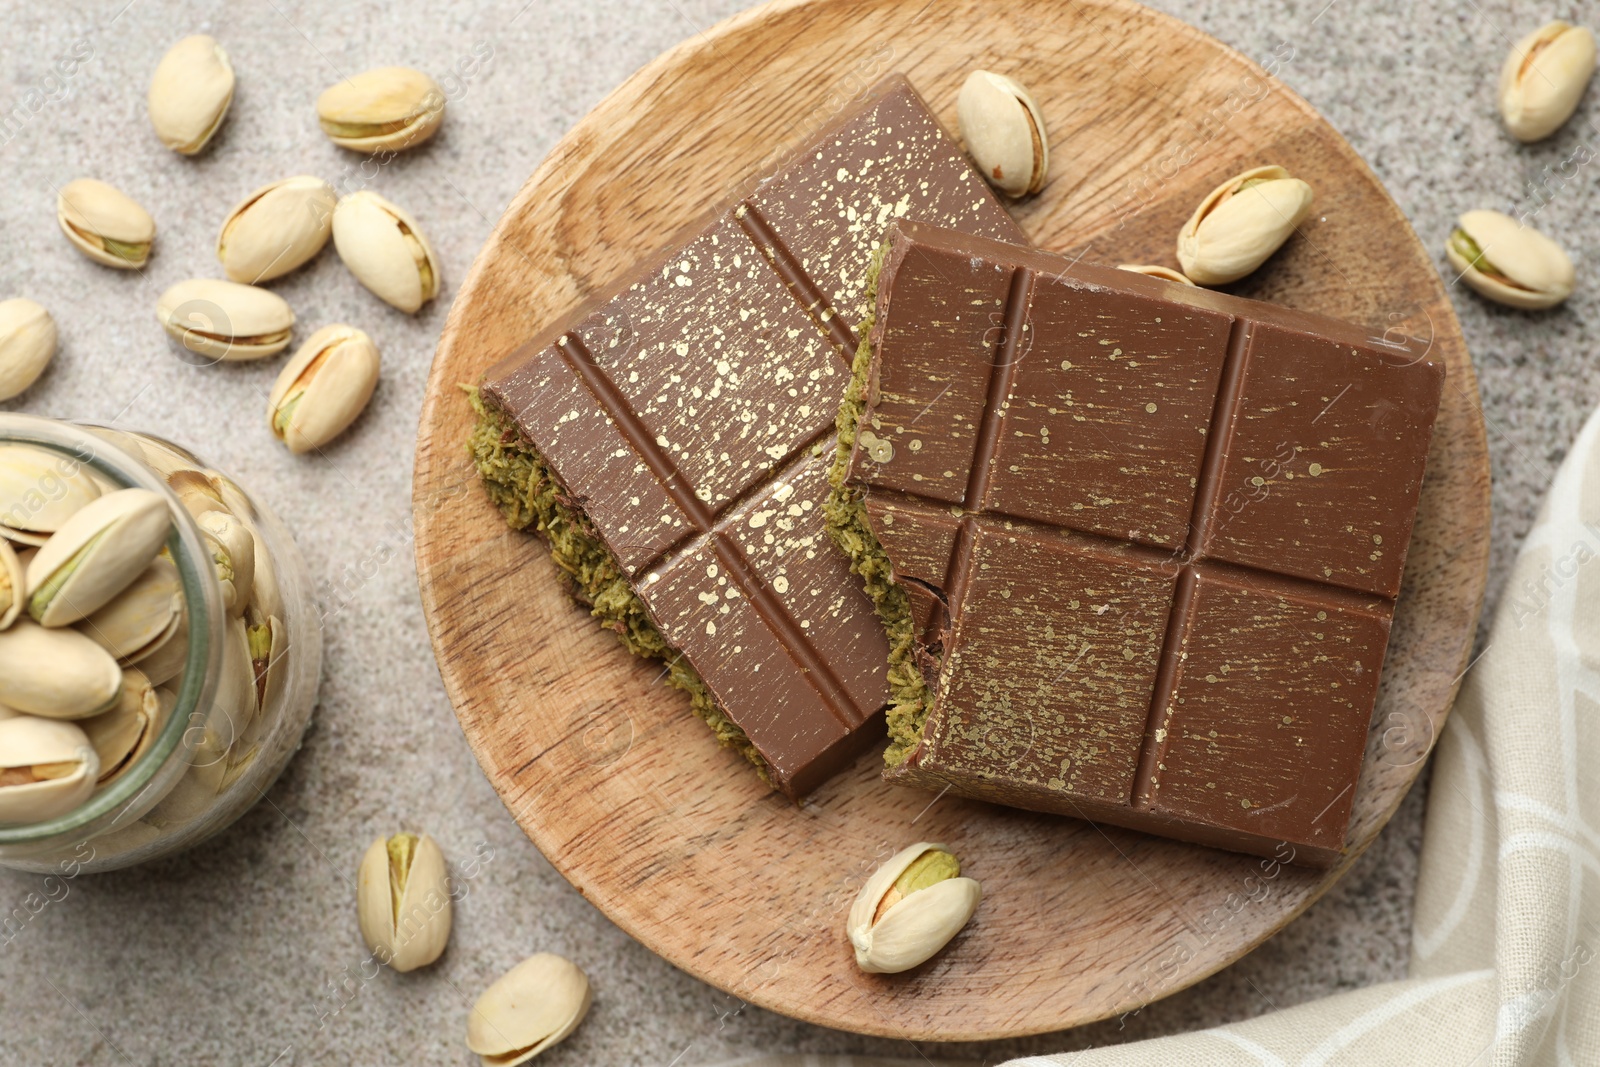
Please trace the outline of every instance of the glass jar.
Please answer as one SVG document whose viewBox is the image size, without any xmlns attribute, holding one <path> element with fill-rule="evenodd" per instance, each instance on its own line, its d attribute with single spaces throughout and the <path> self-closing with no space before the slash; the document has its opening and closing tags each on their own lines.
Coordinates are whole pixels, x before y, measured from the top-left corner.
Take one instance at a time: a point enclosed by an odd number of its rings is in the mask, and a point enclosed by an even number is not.
<svg viewBox="0 0 1600 1067">
<path fill-rule="evenodd" d="M 0 445 L 25 444 L 60 456 L 53 474 L 39 478 L 37 507 L 85 474 L 107 491 L 138 486 L 165 497 L 174 521 L 164 554 L 175 568 L 182 607 L 159 637 L 120 658 L 126 691 L 136 684 L 145 695 L 146 727 L 122 763 L 101 767 L 99 785 L 82 805 L 56 818 L 29 824 L 0 824 L 0 866 L 67 875 L 129 866 L 191 847 L 230 825 L 263 796 L 297 750 L 314 706 L 321 668 L 322 637 L 305 563 L 280 520 L 231 481 L 176 444 L 146 435 L 19 414 L 0 414 Z M 248 540 L 251 578 L 227 568 L 219 537 Z M 29 503 L 0 503 L 0 526 L 7 522 L 6 506 L 28 508 Z M 247 555 L 236 539 L 235 556 Z"/>
</svg>

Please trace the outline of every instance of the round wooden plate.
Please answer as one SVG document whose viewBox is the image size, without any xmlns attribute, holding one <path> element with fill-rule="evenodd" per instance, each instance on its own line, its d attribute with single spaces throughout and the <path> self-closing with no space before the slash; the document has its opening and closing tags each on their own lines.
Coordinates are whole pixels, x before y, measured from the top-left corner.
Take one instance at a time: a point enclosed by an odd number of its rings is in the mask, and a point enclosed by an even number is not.
<svg viewBox="0 0 1600 1067">
<path fill-rule="evenodd" d="M 1123 0 L 780 0 L 737 17 L 661 56 L 618 88 L 557 145 L 501 219 L 454 302 L 435 362 L 419 431 L 414 504 L 421 591 L 445 685 L 482 767 L 531 839 L 574 886 L 634 937 L 679 967 L 747 1001 L 803 1020 L 864 1033 L 931 1040 L 987 1039 L 1060 1029 L 1121 1013 L 1182 988 L 1236 960 L 1303 910 L 1343 872 L 1310 870 L 882 784 L 871 754 L 797 807 L 768 791 L 739 757 L 718 747 L 654 664 L 631 657 L 563 594 L 540 541 L 508 530 L 479 489 L 464 447 L 471 415 L 458 387 L 644 255 L 888 71 L 904 70 L 950 129 L 959 85 L 975 66 L 1019 75 L 1042 105 L 1054 148 L 1049 185 L 1015 212 L 1036 243 L 1105 261 L 1173 263 L 1173 237 L 1195 203 L 1217 182 L 1252 165 L 1276 161 L 1315 186 L 1318 212 L 1289 246 L 1238 291 L 1422 338 L 1448 367 L 1447 385 L 1351 830 L 1351 860 L 1372 841 L 1416 776 L 1452 701 L 1472 641 L 1486 574 L 1489 521 L 1485 438 L 1472 368 L 1435 264 L 1361 159 L 1311 108 L 1252 62 L 1186 25 Z M 948 841 L 986 892 L 974 922 L 934 962 L 904 976 L 868 976 L 855 969 L 843 925 L 852 894 L 884 855 L 919 839 Z"/>
</svg>

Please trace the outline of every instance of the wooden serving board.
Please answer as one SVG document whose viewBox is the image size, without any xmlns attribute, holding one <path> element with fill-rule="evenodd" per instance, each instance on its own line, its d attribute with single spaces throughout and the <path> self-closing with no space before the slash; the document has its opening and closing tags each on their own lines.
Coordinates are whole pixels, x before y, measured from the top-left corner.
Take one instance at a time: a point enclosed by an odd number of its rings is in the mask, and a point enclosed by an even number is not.
<svg viewBox="0 0 1600 1067">
<path fill-rule="evenodd" d="M 531 839 L 574 886 L 634 937 L 676 965 L 742 999 L 803 1020 L 864 1033 L 931 1040 L 999 1038 L 1064 1028 L 1121 1013 L 1187 986 L 1239 958 L 1302 911 L 1343 872 L 1319 872 L 882 784 L 873 753 L 797 807 L 766 789 L 739 757 L 716 746 L 681 694 L 662 685 L 658 666 L 631 656 L 563 594 L 540 541 L 508 530 L 479 489 L 464 446 L 472 417 L 459 389 L 514 346 L 628 267 L 890 70 L 904 71 L 952 130 L 958 87 L 975 66 L 1016 75 L 1031 88 L 1045 115 L 1053 148 L 1049 185 L 1015 212 L 1037 244 L 1111 262 L 1174 263 L 1174 235 L 1193 207 L 1216 182 L 1257 163 L 1281 163 L 1316 187 L 1316 217 L 1239 292 L 1431 340 L 1449 375 L 1351 831 L 1350 860 L 1371 842 L 1414 780 L 1448 710 L 1472 642 L 1486 575 L 1489 520 L 1485 437 L 1472 367 L 1434 262 L 1361 159 L 1311 108 L 1256 65 L 1191 27 L 1123 0 L 780 0 L 737 17 L 661 56 L 618 88 L 557 145 L 499 222 L 454 302 L 435 362 L 419 431 L 414 503 L 421 590 L 444 682 L 482 767 Z M 949 842 L 986 892 L 974 921 L 934 962 L 903 976 L 867 976 L 856 969 L 843 927 L 852 895 L 884 856 L 918 839 Z"/>
</svg>

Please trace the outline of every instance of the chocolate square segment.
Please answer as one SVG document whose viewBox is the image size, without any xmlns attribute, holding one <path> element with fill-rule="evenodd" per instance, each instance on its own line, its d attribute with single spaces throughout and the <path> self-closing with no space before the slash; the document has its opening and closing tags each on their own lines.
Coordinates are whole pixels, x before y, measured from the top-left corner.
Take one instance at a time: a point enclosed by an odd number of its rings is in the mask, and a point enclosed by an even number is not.
<svg viewBox="0 0 1600 1067">
<path fill-rule="evenodd" d="M 1408 354 L 1334 340 L 1267 323 L 1251 324 L 1242 363 L 1239 397 L 1226 423 L 1218 480 L 1200 549 L 1202 554 L 1392 598 L 1396 596 L 1424 468 L 1437 399 L 1410 385 L 1429 373 L 1412 365 Z"/>
<path fill-rule="evenodd" d="M 951 774 L 981 778 L 995 773 L 1084 798 L 1121 804 L 1131 793 L 1172 597 L 1175 569 L 1162 560 L 1140 553 L 1109 551 L 1103 545 L 1074 543 L 1053 532 L 1009 527 L 986 518 L 977 521 L 970 548 L 970 572 L 939 679 L 946 709 L 925 742 L 931 753 L 946 753 Z"/>
<path fill-rule="evenodd" d="M 774 784 L 793 797 L 807 792 L 882 733 L 887 645 L 870 602 L 827 539 L 822 514 L 837 405 L 849 374 L 869 256 L 896 218 L 918 219 L 1020 242 L 1024 237 L 902 75 L 876 85 L 739 199 L 721 207 L 675 242 L 490 370 L 482 383 L 485 401 L 511 417 L 524 444 L 543 460 L 596 539 L 618 562 L 649 619 L 759 753 Z"/>
<path fill-rule="evenodd" d="M 1108 313 L 1101 291 L 1041 274 L 1033 280 L 1026 315 L 1026 334 L 1016 356 L 1000 420 L 989 485 L 988 507 L 1022 517 L 1165 548 L 1181 547 L 1186 539 L 1199 470 L 1231 325 L 1228 315 L 1129 293 L 1117 313 Z"/>
<path fill-rule="evenodd" d="M 935 663 L 924 726 L 889 779 L 1216 845 L 1326 865 L 1341 855 L 1442 385 L 1443 368 L 1417 349 L 1389 344 L 1349 324 L 915 223 L 899 223 L 881 272 L 865 408 L 845 474 L 897 579 L 911 595 L 920 664 Z M 930 446 L 911 410 L 919 403 L 963 438 Z"/>
<path fill-rule="evenodd" d="M 1265 577 L 1201 565 L 1195 572 L 1193 595 L 1181 627 L 1158 764 L 1150 775 L 1147 799 L 1151 811 L 1179 819 L 1208 822 L 1263 839 L 1297 841 L 1335 852 L 1342 846 L 1389 629 L 1388 603 L 1329 595 Z"/>
</svg>

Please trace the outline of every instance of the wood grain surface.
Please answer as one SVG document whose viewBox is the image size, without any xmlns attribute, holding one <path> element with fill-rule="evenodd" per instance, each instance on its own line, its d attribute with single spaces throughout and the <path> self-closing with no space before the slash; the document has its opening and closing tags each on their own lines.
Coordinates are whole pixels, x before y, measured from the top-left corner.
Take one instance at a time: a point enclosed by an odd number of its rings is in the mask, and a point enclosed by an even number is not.
<svg viewBox="0 0 1600 1067">
<path fill-rule="evenodd" d="M 421 592 L 444 682 L 482 767 L 530 838 L 575 887 L 629 933 L 679 967 L 748 1002 L 825 1026 L 915 1040 L 981 1039 L 1044 1032 L 1116 1015 L 1187 986 L 1239 958 L 1307 907 L 1375 837 L 1417 775 L 1446 715 L 1472 642 L 1486 575 L 1489 524 L 1486 440 L 1472 367 L 1435 264 L 1363 162 L 1315 112 L 1260 67 L 1186 25 L 1123 0 L 781 0 L 736 17 L 664 54 L 619 87 L 557 145 L 501 219 L 450 310 L 420 422 L 413 502 Z M 1174 235 L 1194 205 L 1218 181 L 1255 164 L 1278 162 L 1316 187 L 1316 214 L 1281 253 L 1233 291 L 1428 339 L 1449 375 L 1352 826 L 1348 862 L 1329 872 L 1314 871 L 884 784 L 872 753 L 797 807 L 766 789 L 737 755 L 718 748 L 652 663 L 633 658 L 562 593 L 541 542 L 509 531 L 482 493 L 464 447 L 471 416 L 460 390 L 515 345 L 667 240 L 686 219 L 722 200 L 885 72 L 904 70 L 950 129 L 961 80 L 976 66 L 1019 76 L 1041 104 L 1053 144 L 1049 184 L 1015 213 L 1037 244 L 1106 262 L 1174 263 Z M 842 927 L 852 895 L 881 859 L 916 839 L 947 841 L 986 890 L 975 921 L 933 962 L 903 976 L 867 976 L 857 971 Z"/>
</svg>

